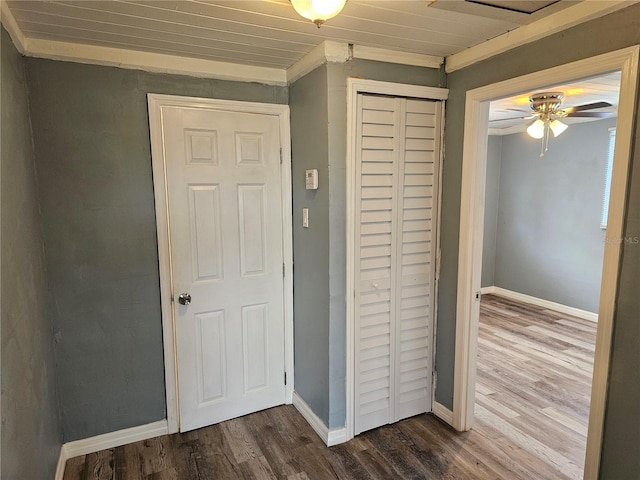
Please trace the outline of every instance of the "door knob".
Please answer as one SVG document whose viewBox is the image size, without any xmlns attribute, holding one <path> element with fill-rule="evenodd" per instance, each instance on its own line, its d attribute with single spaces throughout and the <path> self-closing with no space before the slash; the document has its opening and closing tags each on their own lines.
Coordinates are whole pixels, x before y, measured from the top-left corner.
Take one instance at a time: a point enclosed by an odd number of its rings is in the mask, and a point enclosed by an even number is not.
<svg viewBox="0 0 640 480">
<path fill-rule="evenodd" d="M 189 305 L 191 302 L 191 297 L 189 293 L 181 293 L 178 298 L 179 303 L 182 305 Z"/>
</svg>

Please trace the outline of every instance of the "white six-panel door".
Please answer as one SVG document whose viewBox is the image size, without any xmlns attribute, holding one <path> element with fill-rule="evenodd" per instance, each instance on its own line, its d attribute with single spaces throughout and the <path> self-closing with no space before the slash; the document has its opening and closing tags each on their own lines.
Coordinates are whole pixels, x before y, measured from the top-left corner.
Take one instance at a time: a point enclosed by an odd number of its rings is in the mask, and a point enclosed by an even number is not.
<svg viewBox="0 0 640 480">
<path fill-rule="evenodd" d="M 434 198 L 437 182 L 442 102 L 359 94 L 357 110 L 356 210 L 355 261 L 355 434 L 431 410 L 432 388 L 434 264 L 435 228 L 431 221 L 437 217 Z"/>
<path fill-rule="evenodd" d="M 163 146 L 165 158 L 176 343 L 180 430 L 185 431 L 285 403 L 284 370 L 283 255 L 279 120 L 278 116 L 180 107 L 162 107 Z M 181 293 L 190 294 L 191 304 L 181 305 L 178 297 Z"/>
</svg>

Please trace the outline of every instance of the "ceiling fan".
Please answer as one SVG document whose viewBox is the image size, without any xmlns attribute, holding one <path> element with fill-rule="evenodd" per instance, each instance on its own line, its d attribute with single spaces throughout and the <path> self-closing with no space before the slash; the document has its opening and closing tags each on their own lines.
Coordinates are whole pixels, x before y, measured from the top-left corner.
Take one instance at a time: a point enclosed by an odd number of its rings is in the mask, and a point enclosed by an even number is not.
<svg viewBox="0 0 640 480">
<path fill-rule="evenodd" d="M 561 108 L 564 97 L 564 92 L 552 91 L 554 92 L 540 92 L 532 94 L 529 98 L 530 106 L 532 111 L 531 115 L 524 117 L 514 117 L 522 119 L 535 119 L 527 128 L 527 133 L 532 137 L 538 139 L 542 139 L 541 158 L 548 149 L 550 130 L 556 138 L 569 127 L 558 119 L 569 117 L 596 118 L 606 118 L 612 116 L 613 112 L 593 112 L 589 111 L 613 106 L 612 104 L 604 101 L 574 106 L 566 108 Z M 526 112 L 522 110 L 510 109 L 517 111 Z M 514 118 L 501 120 L 511 120 Z"/>
</svg>

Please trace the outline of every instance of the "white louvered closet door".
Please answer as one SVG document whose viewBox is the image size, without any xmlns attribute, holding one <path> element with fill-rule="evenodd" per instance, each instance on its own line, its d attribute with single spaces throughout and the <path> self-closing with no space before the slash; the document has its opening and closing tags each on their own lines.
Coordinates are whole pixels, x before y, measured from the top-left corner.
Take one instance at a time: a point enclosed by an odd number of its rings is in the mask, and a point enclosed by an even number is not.
<svg viewBox="0 0 640 480">
<path fill-rule="evenodd" d="M 435 224 L 442 102 L 359 94 L 358 100 L 357 137 L 356 196 L 355 283 L 355 434 L 431 410 L 432 388 L 434 268 Z"/>
</svg>

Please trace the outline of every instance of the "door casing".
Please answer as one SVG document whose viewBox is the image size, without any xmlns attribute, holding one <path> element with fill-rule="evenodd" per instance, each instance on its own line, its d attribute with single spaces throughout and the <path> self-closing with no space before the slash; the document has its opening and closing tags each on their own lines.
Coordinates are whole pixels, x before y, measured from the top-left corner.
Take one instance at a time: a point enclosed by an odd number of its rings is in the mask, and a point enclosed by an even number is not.
<svg viewBox="0 0 640 480">
<path fill-rule="evenodd" d="M 346 194 L 347 198 L 346 211 L 346 293 L 346 401 L 345 442 L 354 437 L 355 394 L 355 331 L 354 327 L 355 317 L 355 301 L 354 297 L 356 273 L 354 267 L 355 262 L 356 198 L 355 184 L 357 148 L 357 95 L 361 93 L 380 94 L 394 96 L 411 97 L 430 100 L 440 100 L 444 102 L 448 97 L 448 89 L 353 78 L 347 78 L 347 144 L 346 167 Z M 435 280 L 434 315 L 433 335 L 435 340 L 435 332 L 437 320 L 437 286 L 439 258 L 439 241 L 441 173 L 438 180 L 436 200 L 437 204 L 436 213 L 433 223 L 436 227 L 436 245 L 434 259 L 436 265 Z M 438 171 L 441 172 L 442 156 L 442 140 L 438 161 Z M 441 137 L 444 129 L 444 105 L 442 106 Z"/>
<path fill-rule="evenodd" d="M 453 409 L 451 413 L 451 426 L 460 431 L 470 430 L 474 420 L 476 361 L 479 306 L 475 293 L 480 291 L 480 277 L 482 265 L 483 217 L 486 173 L 489 104 L 493 100 L 522 94 L 543 86 L 573 81 L 619 70 L 622 74 L 621 78 L 613 172 L 607 231 L 607 239 L 623 238 L 624 218 L 636 102 L 639 45 L 507 80 L 468 91 L 466 97 L 462 172 L 455 353 Z M 619 242 L 610 241 L 605 244 L 598 322 L 584 479 L 594 479 L 598 476 L 602 438 L 614 315 L 620 265 L 621 246 Z"/>
<path fill-rule="evenodd" d="M 294 387 L 293 350 L 293 262 L 292 239 L 292 208 L 290 200 L 292 196 L 291 173 L 290 124 L 289 106 L 285 105 L 212 99 L 155 94 L 147 94 L 148 103 L 155 205 L 157 229 L 161 303 L 168 433 L 179 432 L 179 414 L 175 332 L 175 320 L 172 307 L 173 283 L 172 285 L 166 168 L 163 147 L 162 116 L 162 107 L 180 107 L 198 109 L 216 110 L 222 112 L 241 112 L 276 116 L 279 120 L 281 155 L 281 184 L 283 232 L 283 256 L 285 264 L 284 279 L 284 323 L 285 367 L 287 382 L 285 389 L 285 402 L 291 404 Z"/>
</svg>

